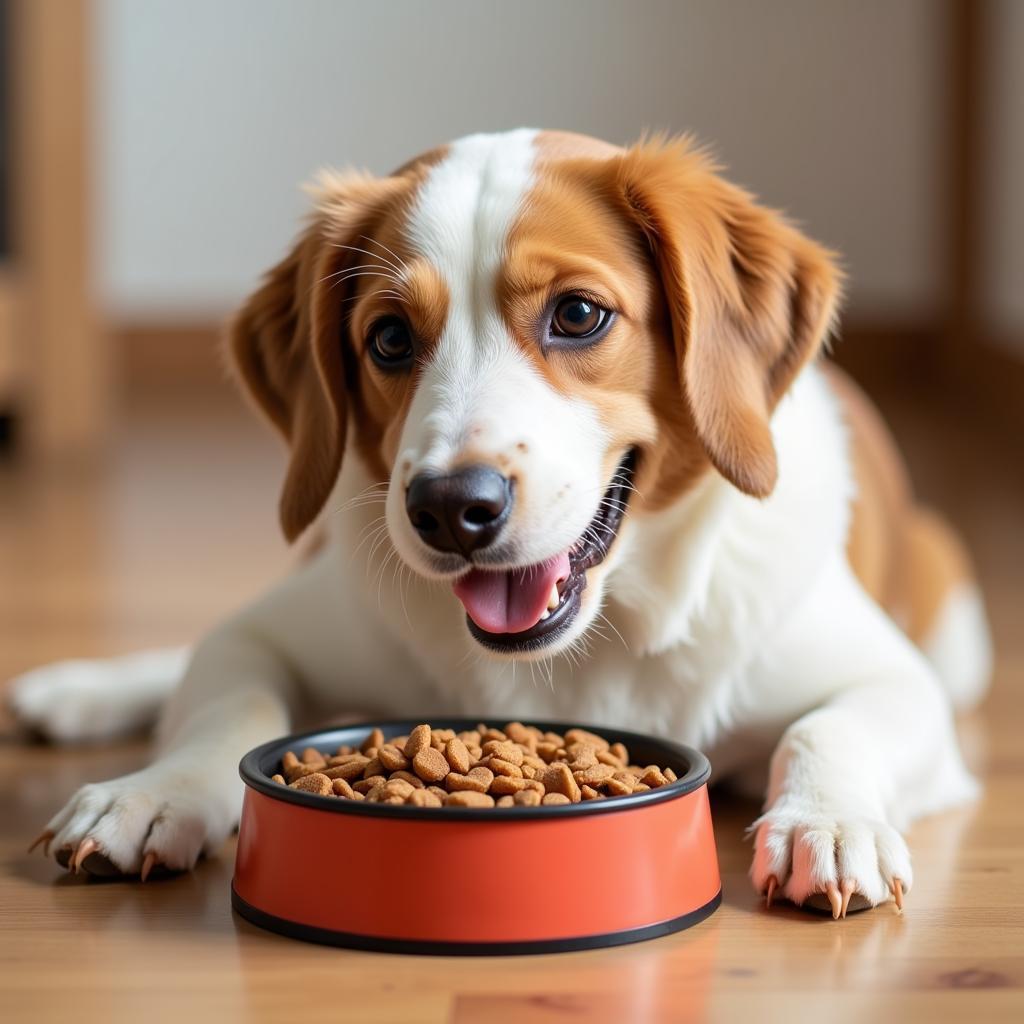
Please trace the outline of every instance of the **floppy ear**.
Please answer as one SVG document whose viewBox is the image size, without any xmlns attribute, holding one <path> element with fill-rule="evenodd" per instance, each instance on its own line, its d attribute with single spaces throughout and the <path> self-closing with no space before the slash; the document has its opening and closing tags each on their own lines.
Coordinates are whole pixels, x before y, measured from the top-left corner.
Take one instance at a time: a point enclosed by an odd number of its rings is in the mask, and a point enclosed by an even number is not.
<svg viewBox="0 0 1024 1024">
<path fill-rule="evenodd" d="M 287 540 L 295 540 L 318 515 L 336 482 L 345 445 L 347 414 L 342 319 L 343 288 L 333 289 L 324 279 L 350 262 L 342 243 L 356 237 L 393 193 L 394 179 L 375 179 L 370 176 L 325 174 L 313 192 L 319 211 L 286 258 L 266 274 L 260 288 L 250 296 L 229 326 L 229 355 L 246 391 L 284 436 L 290 446 L 290 460 L 279 504 L 280 523 Z"/>
<path fill-rule="evenodd" d="M 236 371 L 251 397 L 284 436 L 290 446 L 290 460 L 279 504 L 280 523 L 287 539 L 292 542 L 318 514 L 337 478 L 345 442 L 346 414 L 343 388 L 332 396 L 314 356 L 311 289 L 319 239 L 318 227 L 308 227 L 285 259 L 267 273 L 260 288 L 252 294 L 235 317 L 229 329 L 230 352 Z"/>
<path fill-rule="evenodd" d="M 651 245 L 667 297 L 682 388 L 691 410 L 699 438 L 714 467 L 741 491 L 762 498 L 772 492 L 779 471 L 770 429 L 770 414 L 801 368 L 819 351 L 835 317 L 841 279 L 832 254 L 805 237 L 778 214 L 756 204 L 748 193 L 722 180 L 707 155 L 684 140 L 641 143 L 618 160 L 618 189 Z"/>
</svg>

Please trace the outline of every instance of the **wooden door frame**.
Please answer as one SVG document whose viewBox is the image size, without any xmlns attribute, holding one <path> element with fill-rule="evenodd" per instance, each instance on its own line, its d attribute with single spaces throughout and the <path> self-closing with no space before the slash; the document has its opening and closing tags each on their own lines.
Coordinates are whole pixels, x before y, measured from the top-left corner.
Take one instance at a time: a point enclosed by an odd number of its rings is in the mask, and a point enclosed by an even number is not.
<svg viewBox="0 0 1024 1024">
<path fill-rule="evenodd" d="M 110 345 L 100 324 L 91 275 L 93 252 L 92 188 L 93 92 L 93 4 L 87 0 L 10 0 L 13 85 L 13 248 L 19 294 L 18 313 L 20 321 L 17 357 L 23 393 L 18 402 L 25 442 L 31 453 L 50 458 L 85 460 L 100 454 L 109 432 L 112 364 Z"/>
</svg>

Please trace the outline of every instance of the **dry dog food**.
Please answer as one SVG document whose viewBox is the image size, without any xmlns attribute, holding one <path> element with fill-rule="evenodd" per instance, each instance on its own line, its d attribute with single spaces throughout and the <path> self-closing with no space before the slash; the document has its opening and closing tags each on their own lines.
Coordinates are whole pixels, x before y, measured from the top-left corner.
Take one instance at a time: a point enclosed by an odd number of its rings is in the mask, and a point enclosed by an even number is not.
<svg viewBox="0 0 1024 1024">
<path fill-rule="evenodd" d="M 582 729 L 570 729 L 563 735 L 513 721 L 500 730 L 480 724 L 476 729 L 459 732 L 418 724 L 409 734 L 385 740 L 380 729 L 374 729 L 359 747 L 341 746 L 332 756 L 309 746 L 299 756 L 293 751 L 286 752 L 274 781 L 294 789 L 344 799 L 425 807 L 502 807 L 555 805 L 628 796 L 669 784 L 677 779 L 673 769 L 631 764 L 627 747 Z"/>
</svg>

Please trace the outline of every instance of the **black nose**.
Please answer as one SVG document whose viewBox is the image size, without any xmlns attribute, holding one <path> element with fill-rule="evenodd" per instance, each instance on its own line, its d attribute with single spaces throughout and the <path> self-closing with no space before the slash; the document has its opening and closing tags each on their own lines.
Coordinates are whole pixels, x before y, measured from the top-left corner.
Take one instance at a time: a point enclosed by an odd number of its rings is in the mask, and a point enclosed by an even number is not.
<svg viewBox="0 0 1024 1024">
<path fill-rule="evenodd" d="M 420 474 L 413 478 L 406 494 L 406 509 L 411 523 L 425 542 L 440 551 L 468 554 L 485 547 L 494 541 L 508 516 L 512 503 L 510 481 L 493 469 L 482 466 L 471 466 L 448 475 Z"/>
</svg>

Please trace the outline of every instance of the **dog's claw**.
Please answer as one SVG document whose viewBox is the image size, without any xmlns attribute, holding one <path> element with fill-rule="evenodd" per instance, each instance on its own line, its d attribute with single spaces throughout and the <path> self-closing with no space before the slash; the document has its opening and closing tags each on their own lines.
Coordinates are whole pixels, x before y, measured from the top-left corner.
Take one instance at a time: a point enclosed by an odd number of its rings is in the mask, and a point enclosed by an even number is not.
<svg viewBox="0 0 1024 1024">
<path fill-rule="evenodd" d="M 773 875 L 768 877 L 765 901 L 766 909 L 770 909 L 772 904 L 773 897 L 778 884 L 776 877 Z"/>
<path fill-rule="evenodd" d="M 90 837 L 81 842 L 72 857 L 71 866 L 74 873 L 78 873 L 82 863 L 88 855 L 99 849 L 99 845 L 94 839 Z"/>
<path fill-rule="evenodd" d="M 156 852 L 152 850 L 146 853 L 140 872 L 140 879 L 143 883 L 146 881 L 151 871 L 158 861 L 158 856 Z"/>
<path fill-rule="evenodd" d="M 902 881 L 898 878 L 893 880 L 891 888 L 898 912 L 902 914 L 904 901 L 903 898 L 903 892 Z"/>
<path fill-rule="evenodd" d="M 849 879 L 843 879 L 840 885 L 840 889 L 842 897 L 840 915 L 844 920 L 846 917 L 850 899 L 855 890 L 855 884 L 853 880 Z"/>
<path fill-rule="evenodd" d="M 32 853 L 42 842 L 43 846 L 43 851 L 45 856 L 49 856 L 49 846 L 55 834 L 52 830 L 46 829 L 34 840 L 28 848 L 27 852 Z"/>
<path fill-rule="evenodd" d="M 830 883 L 826 889 L 826 894 L 831 905 L 833 919 L 838 921 L 843 907 L 843 901 L 838 888 L 834 883 Z"/>
</svg>

